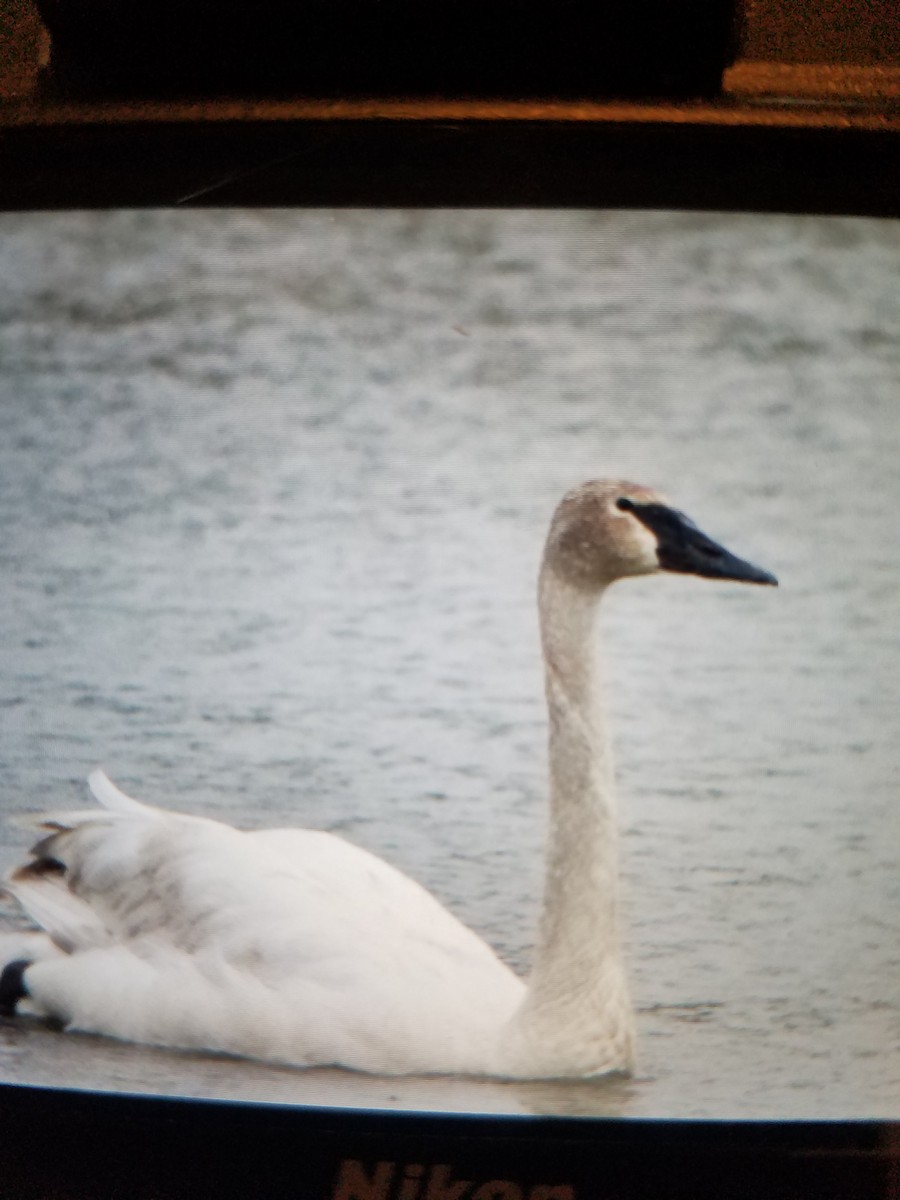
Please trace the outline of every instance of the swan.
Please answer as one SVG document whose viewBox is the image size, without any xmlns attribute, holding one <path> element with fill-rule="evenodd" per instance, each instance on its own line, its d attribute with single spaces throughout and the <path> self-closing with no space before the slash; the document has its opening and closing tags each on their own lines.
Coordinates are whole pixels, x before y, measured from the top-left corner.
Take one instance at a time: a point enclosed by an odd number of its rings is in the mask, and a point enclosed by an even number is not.
<svg viewBox="0 0 900 1200">
<path fill-rule="evenodd" d="M 532 972 L 527 983 L 420 885 L 376 856 L 324 831 L 291 829 L 243 832 L 216 821 L 148 806 L 125 795 L 99 770 L 88 779 L 99 808 L 37 817 L 42 838 L 5 884 L 39 930 L 4 934 L 0 946 L 0 1010 L 48 1018 L 66 1028 L 167 1047 L 204 1050 L 304 1067 L 329 1065 L 386 1075 L 457 1074 L 515 1079 L 587 1077 L 632 1069 L 634 1049 L 633 1017 L 617 928 L 616 816 L 613 775 L 591 642 L 598 601 L 614 580 L 664 571 L 770 585 L 776 578 L 721 548 L 654 490 L 622 481 L 594 480 L 567 493 L 552 519 L 540 569 L 538 595 L 549 724 L 550 823 L 544 892 Z"/>
</svg>

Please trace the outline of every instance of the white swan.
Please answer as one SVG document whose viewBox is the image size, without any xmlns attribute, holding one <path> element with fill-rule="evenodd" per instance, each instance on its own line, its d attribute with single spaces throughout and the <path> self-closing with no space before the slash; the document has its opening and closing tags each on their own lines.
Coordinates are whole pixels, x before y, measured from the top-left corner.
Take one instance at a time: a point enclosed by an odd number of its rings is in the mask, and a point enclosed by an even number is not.
<svg viewBox="0 0 900 1200">
<path fill-rule="evenodd" d="M 6 886 L 45 933 L 4 935 L 0 1003 L 4 1012 L 27 1011 L 77 1029 L 162 1046 L 205 1049 L 301 1066 L 332 1065 L 383 1074 L 457 1073 L 512 1078 L 586 1076 L 630 1069 L 633 1052 L 632 1015 L 617 933 L 616 832 L 613 780 L 590 644 L 597 602 L 611 581 L 664 570 L 773 585 L 775 578 L 724 551 L 653 491 L 623 482 L 594 481 L 569 492 L 554 514 L 540 572 L 539 603 L 550 725 L 551 822 L 544 898 L 532 975 L 527 987 L 489 948 L 420 886 L 378 858 L 328 833 L 294 829 L 245 833 L 211 820 L 162 811 L 127 798 L 99 771 L 89 781 L 101 809 L 41 817 L 44 836 Z"/>
</svg>

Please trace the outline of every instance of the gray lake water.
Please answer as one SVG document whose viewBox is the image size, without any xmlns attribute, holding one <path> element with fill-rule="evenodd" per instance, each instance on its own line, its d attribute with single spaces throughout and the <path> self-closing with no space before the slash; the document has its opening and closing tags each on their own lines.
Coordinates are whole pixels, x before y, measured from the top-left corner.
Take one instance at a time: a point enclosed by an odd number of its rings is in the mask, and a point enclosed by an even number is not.
<svg viewBox="0 0 900 1200">
<path fill-rule="evenodd" d="M 29 842 L 16 813 L 84 804 L 84 775 L 97 764 L 141 798 L 255 827 L 292 822 L 330 829 L 380 853 L 419 879 L 526 972 L 540 891 L 546 738 L 533 586 L 547 520 L 562 491 L 584 478 L 614 473 L 662 488 L 706 530 L 781 578 L 778 592 L 671 577 L 624 583 L 610 595 L 602 622 L 622 797 L 624 911 L 639 1030 L 640 1069 L 633 1081 L 511 1086 L 462 1080 L 379 1080 L 333 1071 L 304 1072 L 141 1048 L 14 1023 L 0 1025 L 0 1079 L 81 1087 L 381 1107 L 644 1116 L 900 1117 L 900 621 L 900 279 L 900 225 L 863 220 L 571 212 L 170 212 L 0 216 L 1 863 L 9 865 Z"/>
</svg>

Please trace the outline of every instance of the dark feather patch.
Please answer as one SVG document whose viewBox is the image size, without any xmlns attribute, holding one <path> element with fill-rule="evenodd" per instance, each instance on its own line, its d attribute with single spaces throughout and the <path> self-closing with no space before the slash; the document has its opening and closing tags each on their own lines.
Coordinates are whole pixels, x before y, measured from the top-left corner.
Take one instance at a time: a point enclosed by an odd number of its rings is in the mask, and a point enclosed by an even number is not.
<svg viewBox="0 0 900 1200">
<path fill-rule="evenodd" d="M 44 856 L 36 859 L 16 869 L 10 877 L 12 881 L 20 881 L 54 875 L 58 876 L 66 873 L 66 866 L 59 860 L 49 856 Z"/>
</svg>

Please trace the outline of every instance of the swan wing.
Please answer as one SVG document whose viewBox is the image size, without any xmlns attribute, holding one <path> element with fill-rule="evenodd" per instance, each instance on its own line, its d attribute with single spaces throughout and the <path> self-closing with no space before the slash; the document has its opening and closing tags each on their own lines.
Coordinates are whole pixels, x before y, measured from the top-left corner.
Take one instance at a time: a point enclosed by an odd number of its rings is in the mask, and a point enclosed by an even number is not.
<svg viewBox="0 0 900 1200">
<path fill-rule="evenodd" d="M 116 807 L 45 815 L 35 823 L 45 834 L 33 848 L 31 861 L 11 874 L 6 885 L 40 926 L 74 951 L 105 942 L 124 942 L 152 935 L 181 950 L 213 949 L 229 958 L 251 957 L 298 966 L 308 959 L 352 952 L 364 957 L 392 945 L 406 953 L 408 939 L 418 939 L 428 946 L 453 945 L 454 955 L 487 962 L 495 957 L 485 943 L 442 907 L 426 889 L 380 858 L 332 834 L 318 830 L 282 829 L 246 833 L 214 820 L 160 810 L 131 800 L 107 781 L 96 790 Z"/>
<path fill-rule="evenodd" d="M 209 819 L 167 812 L 134 802 L 102 779 L 91 784 L 105 808 L 45 818 L 31 862 L 14 873 L 7 886 L 67 956 L 33 964 L 26 973 L 26 985 L 35 1008 L 78 1028 L 164 1045 L 198 1047 L 303 1064 L 330 1063 L 377 1071 L 465 1070 L 484 1060 L 484 1045 L 517 1005 L 524 987 L 482 940 L 442 907 L 429 892 L 384 861 L 334 835 L 310 829 L 245 833 Z"/>
</svg>

